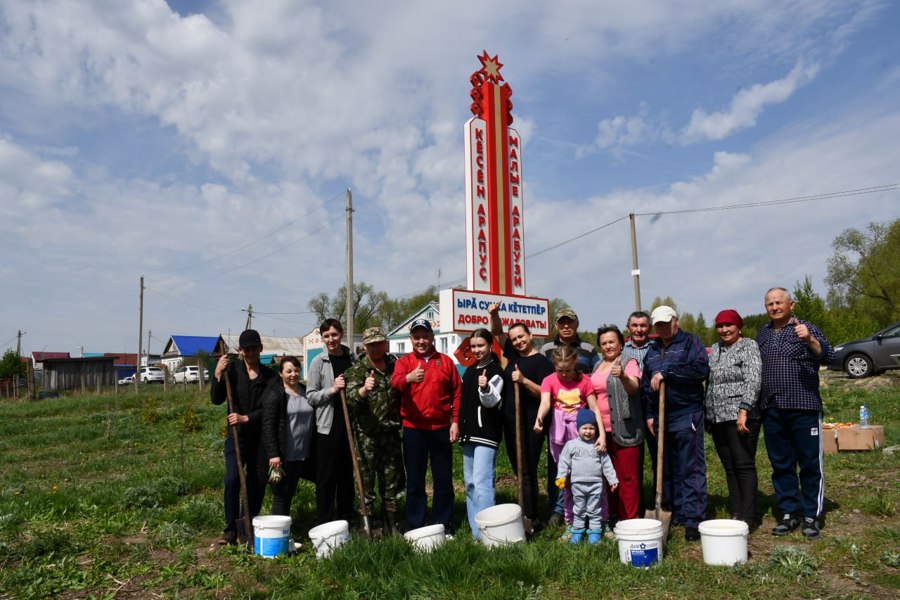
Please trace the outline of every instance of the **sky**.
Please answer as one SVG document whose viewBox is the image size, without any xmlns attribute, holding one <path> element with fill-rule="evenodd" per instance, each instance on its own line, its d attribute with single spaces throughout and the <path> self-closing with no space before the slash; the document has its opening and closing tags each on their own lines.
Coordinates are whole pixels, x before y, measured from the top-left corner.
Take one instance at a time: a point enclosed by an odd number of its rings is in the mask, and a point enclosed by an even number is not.
<svg viewBox="0 0 900 600">
<path fill-rule="evenodd" d="M 465 287 L 464 124 L 470 117 L 469 79 L 483 51 L 498 56 L 513 93 L 515 127 L 522 136 L 527 294 L 565 299 L 580 316 L 582 330 L 624 321 L 634 308 L 629 213 L 635 214 L 643 305 L 670 295 L 681 309 L 710 319 L 722 308 L 761 314 L 765 289 L 794 286 L 808 276 L 821 295 L 832 241 L 845 229 L 900 218 L 900 4 L 884 0 L 648 0 L 638 3 L 598 0 L 405 1 L 289 0 L 25 0 L 0 3 L 0 351 L 14 347 L 22 330 L 22 351 L 134 352 L 138 345 L 140 278 L 144 276 L 143 346 L 158 354 L 170 335 L 234 334 L 243 328 L 252 303 L 255 327 L 266 335 L 304 335 L 317 325 L 306 304 L 319 292 L 334 293 L 345 281 L 345 193 L 353 191 L 354 277 L 396 297 L 418 293 L 431 285 Z"/>
</svg>

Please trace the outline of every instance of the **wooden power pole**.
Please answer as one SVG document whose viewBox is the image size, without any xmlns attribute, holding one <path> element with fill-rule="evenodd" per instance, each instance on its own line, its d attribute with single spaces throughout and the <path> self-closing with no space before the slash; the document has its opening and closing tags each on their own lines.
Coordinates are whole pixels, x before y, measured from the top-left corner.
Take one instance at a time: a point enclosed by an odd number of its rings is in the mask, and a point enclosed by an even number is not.
<svg viewBox="0 0 900 600">
<path fill-rule="evenodd" d="M 353 270 L 353 253 L 352 230 L 352 193 L 348 187 L 346 194 L 346 236 L 347 240 L 346 253 L 346 275 L 347 279 L 346 288 L 346 322 L 347 344 L 354 352 L 354 310 L 353 303 L 354 293 Z"/>
<path fill-rule="evenodd" d="M 631 242 L 633 265 L 632 273 L 633 279 L 635 303 L 635 310 L 638 311 L 642 310 L 641 304 L 640 285 L 640 272 L 638 264 L 638 259 L 636 238 L 635 217 L 634 213 L 629 213 L 631 237 Z"/>
<path fill-rule="evenodd" d="M 139 306 L 139 328 L 138 351 L 136 359 L 136 369 L 134 378 L 135 390 L 136 394 L 139 390 L 140 379 L 141 371 L 141 366 L 142 346 L 143 342 L 142 338 L 143 318 L 144 281 L 144 277 L 140 276 L 140 283 Z M 148 365 L 149 363 L 149 355 L 148 357 Z"/>
</svg>

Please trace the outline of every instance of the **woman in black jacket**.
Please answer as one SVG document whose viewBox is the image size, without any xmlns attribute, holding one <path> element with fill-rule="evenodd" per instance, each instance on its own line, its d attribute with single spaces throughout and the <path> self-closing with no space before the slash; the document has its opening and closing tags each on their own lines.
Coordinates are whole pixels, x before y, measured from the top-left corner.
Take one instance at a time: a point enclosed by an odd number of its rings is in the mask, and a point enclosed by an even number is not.
<svg viewBox="0 0 900 600">
<path fill-rule="evenodd" d="M 265 463 L 258 470 L 262 473 L 282 471 L 281 476 L 269 477 L 273 494 L 272 515 L 289 515 L 292 501 L 300 478 L 314 481 L 315 463 L 312 453 L 315 431 L 314 410 L 306 398 L 306 390 L 300 383 L 300 361 L 290 355 L 282 360 L 280 368 L 281 381 L 273 383 L 263 398 L 263 413 L 260 455 Z"/>
<path fill-rule="evenodd" d="M 499 360 L 492 350 L 493 336 L 488 330 L 483 328 L 475 331 L 469 339 L 470 351 L 477 361 L 464 372 L 459 417 L 460 441 L 463 451 L 463 467 L 466 490 L 466 501 L 468 521 L 474 538 L 479 539 L 480 533 L 474 517 L 478 512 L 495 504 L 495 480 L 496 454 L 503 434 L 503 419 L 500 408 L 505 377 Z"/>
</svg>

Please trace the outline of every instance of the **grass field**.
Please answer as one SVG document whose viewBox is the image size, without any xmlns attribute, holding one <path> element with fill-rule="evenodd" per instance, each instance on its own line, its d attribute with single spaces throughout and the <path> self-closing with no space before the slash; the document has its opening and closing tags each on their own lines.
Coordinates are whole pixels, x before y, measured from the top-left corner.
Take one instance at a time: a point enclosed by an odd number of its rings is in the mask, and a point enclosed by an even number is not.
<svg viewBox="0 0 900 600">
<path fill-rule="evenodd" d="M 543 530 L 532 543 L 488 551 L 472 541 L 463 525 L 454 539 L 430 555 L 417 554 L 399 537 L 370 542 L 356 536 L 328 560 L 317 561 L 307 542 L 300 554 L 273 560 L 259 559 L 240 547 L 220 548 L 214 544 L 222 526 L 221 491 L 224 410 L 209 404 L 205 394 L 179 387 L 174 390 L 142 390 L 140 397 L 133 394 L 77 396 L 0 405 L 0 598 L 441 598 L 682 598 L 705 597 L 768 598 L 897 598 L 900 594 L 900 469 L 900 449 L 826 456 L 827 524 L 819 541 L 806 542 L 799 533 L 777 540 L 768 533 L 774 522 L 768 511 L 762 529 L 750 536 L 751 561 L 735 568 L 705 566 L 699 544 L 686 544 L 681 529 L 674 529 L 661 564 L 646 571 L 620 564 L 615 542 L 607 540 L 597 547 L 573 547 L 558 540 L 560 529 Z M 874 422 L 886 425 L 887 448 L 900 446 L 900 376 L 894 373 L 858 382 L 830 372 L 823 381 L 827 420 L 856 421 L 860 404 L 868 403 Z M 721 466 L 708 440 L 710 509 L 720 517 L 726 514 L 726 490 Z M 303 482 L 295 500 L 294 538 L 305 542 L 313 511 L 313 487 Z M 514 481 L 505 454 L 499 458 L 499 502 L 515 501 Z M 765 449 L 759 451 L 761 507 L 770 510 L 773 500 Z M 457 523 L 465 520 L 461 467 L 457 463 Z"/>
</svg>

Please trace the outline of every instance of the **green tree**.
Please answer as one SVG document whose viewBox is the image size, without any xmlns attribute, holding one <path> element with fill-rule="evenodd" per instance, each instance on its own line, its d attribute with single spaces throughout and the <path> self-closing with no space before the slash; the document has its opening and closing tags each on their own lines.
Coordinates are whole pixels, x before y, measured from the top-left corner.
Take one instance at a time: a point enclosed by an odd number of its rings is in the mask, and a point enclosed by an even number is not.
<svg viewBox="0 0 900 600">
<path fill-rule="evenodd" d="M 830 321 L 824 300 L 813 288 L 810 277 L 806 276 L 803 282 L 796 282 L 795 288 L 793 292 L 793 298 L 795 302 L 794 311 L 793 311 L 796 316 L 812 323 L 821 329 L 827 338 L 829 338 L 830 326 L 829 328 Z"/>
<path fill-rule="evenodd" d="M 382 308 L 388 297 L 385 292 L 376 290 L 373 286 L 365 282 L 360 282 L 353 285 L 353 298 L 354 332 L 362 333 L 367 327 L 382 325 L 380 315 Z M 327 293 L 323 292 L 312 298 L 308 303 L 308 307 L 316 316 L 319 322 L 327 318 L 335 318 L 344 321 L 346 313 L 346 285 L 342 285 L 333 296 L 329 297 Z"/>
<path fill-rule="evenodd" d="M 424 291 L 409 297 L 392 299 L 388 298 L 382 306 L 380 314 L 380 326 L 387 332 L 391 331 L 412 315 L 412 313 L 418 310 L 432 302 L 438 302 L 438 290 L 436 286 L 431 286 Z"/>
<path fill-rule="evenodd" d="M 17 376 L 24 376 L 26 372 L 26 368 L 25 365 L 15 351 L 11 349 L 8 349 L 0 360 L 0 378 L 13 378 Z"/>
<path fill-rule="evenodd" d="M 834 254 L 828 261 L 826 282 L 829 287 L 829 306 L 846 308 L 855 313 L 865 313 L 874 319 L 879 327 L 900 319 L 900 259 L 900 218 L 888 223 L 870 223 L 864 232 L 854 228 L 845 229 L 833 242 Z"/>
</svg>

